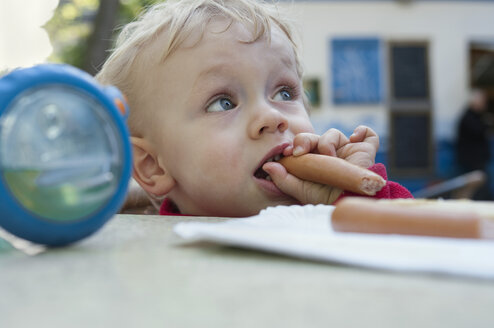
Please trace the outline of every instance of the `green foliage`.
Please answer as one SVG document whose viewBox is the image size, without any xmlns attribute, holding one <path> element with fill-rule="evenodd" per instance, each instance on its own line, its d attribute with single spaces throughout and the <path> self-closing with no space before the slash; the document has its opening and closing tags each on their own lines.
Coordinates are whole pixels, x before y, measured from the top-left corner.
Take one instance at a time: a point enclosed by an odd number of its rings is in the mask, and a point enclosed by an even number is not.
<svg viewBox="0 0 494 328">
<path fill-rule="evenodd" d="M 163 1 L 157 0 L 121 0 L 121 3 L 119 17 L 119 24 L 123 25 L 131 21 L 135 18 L 145 9 L 150 6 L 154 4 Z"/>
<path fill-rule="evenodd" d="M 50 36 L 54 51 L 48 60 L 54 62 L 64 62 L 78 67 L 82 67 L 83 59 L 87 49 L 87 40 L 91 32 L 92 24 L 99 5 L 99 0 L 72 0 L 70 1 L 61 1 L 52 18 L 45 26 L 45 28 Z"/>
<path fill-rule="evenodd" d="M 52 54 L 49 59 L 52 62 L 60 62 L 67 63 L 80 68 L 83 68 L 84 59 L 88 50 L 88 40 L 92 32 L 95 18 L 100 4 L 100 0 L 61 0 L 51 20 L 45 26 L 51 40 L 54 49 Z M 143 11 L 147 7 L 155 3 L 160 2 L 160 0 L 120 0 L 120 4 L 115 32 L 118 33 L 118 27 L 122 26 L 131 21 Z"/>
</svg>

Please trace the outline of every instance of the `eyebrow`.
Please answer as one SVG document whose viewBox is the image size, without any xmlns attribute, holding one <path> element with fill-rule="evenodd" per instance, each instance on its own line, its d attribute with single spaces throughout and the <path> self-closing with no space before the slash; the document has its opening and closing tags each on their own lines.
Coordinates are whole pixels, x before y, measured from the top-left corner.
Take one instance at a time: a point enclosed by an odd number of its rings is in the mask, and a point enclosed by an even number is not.
<svg viewBox="0 0 494 328">
<path fill-rule="evenodd" d="M 292 62 L 292 60 L 291 56 L 290 56 L 283 54 L 280 59 L 281 62 L 288 68 L 294 68 L 296 72 L 297 71 L 296 66 L 296 61 L 294 60 Z M 294 56 L 293 58 L 294 59 Z"/>
<path fill-rule="evenodd" d="M 217 75 L 217 73 L 221 73 L 221 71 L 227 70 L 230 68 L 227 68 L 225 62 L 221 61 L 218 61 L 205 70 L 199 74 L 194 83 L 195 84 L 197 80 L 205 76 L 212 75 Z M 290 69 L 293 68 L 296 70 L 296 64 L 294 60 L 288 55 L 283 54 L 279 56 L 279 60 L 283 65 L 285 67 Z"/>
<path fill-rule="evenodd" d="M 207 77 L 211 75 L 218 75 L 223 71 L 227 70 L 226 65 L 228 65 L 223 62 L 219 62 L 212 64 L 210 67 L 203 71 L 198 75 L 194 84 L 195 85 L 197 81 L 205 77 Z"/>
<path fill-rule="evenodd" d="M 192 92 L 196 92 L 195 91 L 198 87 L 198 85 L 202 86 L 202 84 L 205 79 L 208 80 L 214 79 L 215 77 L 219 78 L 223 75 L 222 74 L 221 72 L 227 70 L 227 69 L 224 62 L 218 62 L 213 64 L 209 67 L 200 73 L 199 74 L 194 81 L 192 87 Z"/>
<path fill-rule="evenodd" d="M 206 78 L 209 79 L 216 77 L 221 77 L 223 71 L 228 71 L 231 69 L 225 61 L 216 61 L 198 75 L 195 80 L 192 86 L 192 90 L 194 91 L 199 83 Z M 291 56 L 285 53 L 280 54 L 282 55 L 278 55 L 279 62 L 281 63 L 283 68 L 292 69 L 298 74 L 297 71 L 296 63 L 293 56 Z"/>
</svg>

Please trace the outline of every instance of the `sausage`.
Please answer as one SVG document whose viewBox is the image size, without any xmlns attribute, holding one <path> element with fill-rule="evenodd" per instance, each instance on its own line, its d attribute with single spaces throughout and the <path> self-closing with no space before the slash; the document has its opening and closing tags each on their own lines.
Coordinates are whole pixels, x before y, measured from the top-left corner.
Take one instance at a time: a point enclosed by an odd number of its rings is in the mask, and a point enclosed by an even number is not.
<svg viewBox="0 0 494 328">
<path fill-rule="evenodd" d="M 470 202 L 470 207 L 458 202 L 452 203 L 448 201 L 436 201 L 420 199 L 394 200 L 376 200 L 357 197 L 348 197 L 338 202 L 331 216 L 331 225 L 335 231 L 345 232 L 415 235 L 462 238 L 492 238 L 492 234 L 486 228 L 492 228 L 492 224 L 483 219 L 481 214 L 476 209 L 475 202 Z"/>
<path fill-rule="evenodd" d="M 299 156 L 288 156 L 278 160 L 286 169 L 290 173 L 303 180 L 324 184 L 332 186 L 359 194 L 373 196 L 385 186 L 386 182 L 381 176 L 367 169 L 363 168 L 337 157 L 310 153 Z"/>
</svg>

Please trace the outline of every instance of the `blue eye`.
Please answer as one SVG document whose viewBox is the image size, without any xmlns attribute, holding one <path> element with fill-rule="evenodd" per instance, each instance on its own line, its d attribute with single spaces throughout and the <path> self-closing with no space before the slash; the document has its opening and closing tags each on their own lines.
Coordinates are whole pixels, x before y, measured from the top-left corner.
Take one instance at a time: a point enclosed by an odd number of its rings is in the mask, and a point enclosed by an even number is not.
<svg viewBox="0 0 494 328">
<path fill-rule="evenodd" d="M 212 103 L 207 107 L 207 112 L 214 112 L 227 111 L 236 108 L 236 104 L 232 103 L 234 102 L 228 98 L 224 97 L 218 99 Z"/>
<path fill-rule="evenodd" d="M 291 91 L 286 89 L 283 89 L 276 93 L 276 94 L 273 99 L 275 101 L 289 101 L 294 99 L 293 95 Z"/>
</svg>

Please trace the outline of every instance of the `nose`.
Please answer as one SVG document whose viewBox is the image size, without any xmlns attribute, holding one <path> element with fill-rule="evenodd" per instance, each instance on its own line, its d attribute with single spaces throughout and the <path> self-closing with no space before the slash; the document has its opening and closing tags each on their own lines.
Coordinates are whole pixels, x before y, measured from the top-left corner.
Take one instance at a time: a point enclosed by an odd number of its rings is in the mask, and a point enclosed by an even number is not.
<svg viewBox="0 0 494 328">
<path fill-rule="evenodd" d="M 288 128 L 288 121 L 286 115 L 279 110 L 266 103 L 264 104 L 260 104 L 256 106 L 256 109 L 251 112 L 250 117 L 248 129 L 248 133 L 249 137 L 253 139 L 257 139 L 268 133 L 283 132 Z"/>
</svg>

